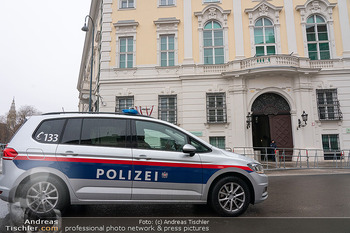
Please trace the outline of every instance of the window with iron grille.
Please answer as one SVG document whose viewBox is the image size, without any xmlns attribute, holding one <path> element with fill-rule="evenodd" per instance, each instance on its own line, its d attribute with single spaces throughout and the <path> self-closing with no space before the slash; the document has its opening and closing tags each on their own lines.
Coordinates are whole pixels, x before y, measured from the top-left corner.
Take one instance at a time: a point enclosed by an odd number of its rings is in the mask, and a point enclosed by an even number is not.
<svg viewBox="0 0 350 233">
<path fill-rule="evenodd" d="M 174 124 L 177 124 L 177 96 L 175 95 L 171 95 L 169 96 L 159 96 L 159 97 L 158 118 L 162 120 L 167 121 Z"/>
<path fill-rule="evenodd" d="M 127 109 L 134 108 L 134 97 L 132 96 L 122 96 L 120 97 L 116 97 L 116 103 L 115 112 L 120 113 L 121 113 L 123 109 Z"/>
<path fill-rule="evenodd" d="M 210 123 L 226 123 L 226 98 L 225 93 L 207 93 L 207 122 Z"/>
<path fill-rule="evenodd" d="M 226 148 L 225 141 L 225 137 L 209 137 L 209 140 L 210 144 L 221 149 L 225 149 Z"/>
<path fill-rule="evenodd" d="M 342 118 L 342 114 L 340 110 L 339 103 L 337 96 L 337 89 L 318 89 L 320 90 L 316 90 L 317 97 L 317 101 L 319 117 L 320 120 L 341 120 Z"/>
</svg>

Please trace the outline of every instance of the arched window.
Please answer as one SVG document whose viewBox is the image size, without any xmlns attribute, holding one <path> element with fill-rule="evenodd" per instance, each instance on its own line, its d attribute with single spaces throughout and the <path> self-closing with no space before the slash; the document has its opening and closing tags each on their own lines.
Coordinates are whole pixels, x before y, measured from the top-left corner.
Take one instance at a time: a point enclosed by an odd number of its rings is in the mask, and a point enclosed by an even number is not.
<svg viewBox="0 0 350 233">
<path fill-rule="evenodd" d="M 254 29 L 255 51 L 256 56 L 272 55 L 276 54 L 276 47 L 274 26 L 272 22 L 272 21 L 267 18 L 260 18 L 255 22 Z"/>
<path fill-rule="evenodd" d="M 328 31 L 326 22 L 322 16 L 318 15 L 312 15 L 307 19 L 306 26 L 306 31 L 308 50 L 309 58 L 312 60 L 319 60 L 330 59 L 330 49 Z"/>
<path fill-rule="evenodd" d="M 224 48 L 223 29 L 221 25 L 217 22 L 215 21 L 209 21 L 205 26 L 203 30 L 204 60 L 204 64 L 223 64 L 224 62 Z"/>
</svg>

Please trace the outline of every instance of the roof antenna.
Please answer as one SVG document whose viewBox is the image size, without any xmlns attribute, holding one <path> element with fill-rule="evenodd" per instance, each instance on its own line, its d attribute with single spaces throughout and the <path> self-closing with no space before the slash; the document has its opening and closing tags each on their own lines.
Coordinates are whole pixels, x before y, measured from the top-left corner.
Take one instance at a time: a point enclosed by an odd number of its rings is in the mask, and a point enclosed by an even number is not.
<svg viewBox="0 0 350 233">
<path fill-rule="evenodd" d="M 62 107 L 62 111 L 64 114 L 65 110 L 64 112 L 64 107 Z"/>
</svg>

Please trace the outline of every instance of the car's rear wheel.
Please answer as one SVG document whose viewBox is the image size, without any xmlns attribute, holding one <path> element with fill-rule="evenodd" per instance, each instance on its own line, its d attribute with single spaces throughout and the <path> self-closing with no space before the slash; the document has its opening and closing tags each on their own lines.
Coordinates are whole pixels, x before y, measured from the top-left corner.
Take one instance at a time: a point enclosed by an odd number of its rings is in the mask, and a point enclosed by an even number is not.
<svg viewBox="0 0 350 233">
<path fill-rule="evenodd" d="M 222 216 L 229 216 L 233 217 L 238 216 L 244 213 L 248 207 L 250 202 L 250 191 L 246 183 L 241 179 L 237 177 L 225 177 L 217 182 L 214 186 L 211 193 L 210 198 L 211 204 L 214 210 Z"/>
<path fill-rule="evenodd" d="M 46 177 L 36 177 L 30 180 L 22 187 L 21 194 L 21 205 L 26 208 L 28 208 L 35 213 L 40 214 L 47 213 L 56 209 L 61 211 L 67 206 L 68 202 L 68 193 L 64 185 L 62 182 L 50 176 Z"/>
</svg>

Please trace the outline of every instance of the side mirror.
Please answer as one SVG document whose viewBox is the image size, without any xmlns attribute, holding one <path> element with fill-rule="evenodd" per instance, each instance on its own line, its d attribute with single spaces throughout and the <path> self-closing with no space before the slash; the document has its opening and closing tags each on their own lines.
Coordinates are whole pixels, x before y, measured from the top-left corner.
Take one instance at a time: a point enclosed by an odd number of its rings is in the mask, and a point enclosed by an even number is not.
<svg viewBox="0 0 350 233">
<path fill-rule="evenodd" d="M 183 149 L 183 153 L 189 154 L 190 156 L 194 156 L 196 152 L 196 148 L 193 146 L 189 144 L 185 144 L 187 145 L 184 145 Z"/>
</svg>

